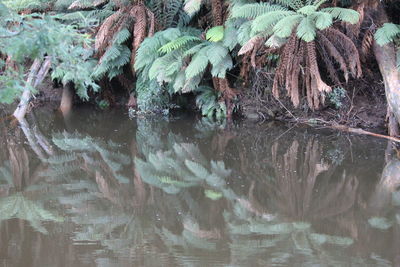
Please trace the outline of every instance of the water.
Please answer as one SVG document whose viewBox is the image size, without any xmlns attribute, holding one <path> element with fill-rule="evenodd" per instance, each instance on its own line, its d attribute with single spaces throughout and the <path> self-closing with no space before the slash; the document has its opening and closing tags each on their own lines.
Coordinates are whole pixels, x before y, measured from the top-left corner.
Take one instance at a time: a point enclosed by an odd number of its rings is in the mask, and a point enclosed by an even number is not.
<svg viewBox="0 0 400 267">
<path fill-rule="evenodd" d="M 385 154 L 388 142 L 368 137 L 353 136 L 324 129 L 317 130 L 299 126 L 295 127 L 271 123 L 260 125 L 242 122 L 219 124 L 186 116 L 171 119 L 153 118 L 128 119 L 126 115 L 118 111 L 95 112 L 81 107 L 66 119 L 52 112 L 39 110 L 20 127 L 7 128 L 3 122 L 0 127 L 0 266 L 400 266 L 400 194 L 397 190 L 400 184 L 400 162 L 395 155 Z"/>
</svg>

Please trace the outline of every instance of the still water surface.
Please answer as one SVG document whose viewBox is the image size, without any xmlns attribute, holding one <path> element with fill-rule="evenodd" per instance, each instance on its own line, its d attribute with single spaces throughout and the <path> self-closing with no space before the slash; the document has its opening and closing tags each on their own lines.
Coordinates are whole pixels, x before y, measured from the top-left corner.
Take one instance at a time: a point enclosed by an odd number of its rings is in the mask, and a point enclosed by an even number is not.
<svg viewBox="0 0 400 267">
<path fill-rule="evenodd" d="M 395 155 L 387 153 L 387 141 L 323 130 L 281 125 L 274 123 L 259 125 L 248 123 L 215 124 L 203 119 L 189 117 L 163 118 L 155 117 L 130 119 L 120 111 L 95 112 L 85 109 L 76 109 L 68 119 L 48 111 L 38 111 L 20 127 L 11 128 L 2 123 L 0 129 L 0 266 L 400 266 L 400 192 L 400 162 Z"/>
</svg>

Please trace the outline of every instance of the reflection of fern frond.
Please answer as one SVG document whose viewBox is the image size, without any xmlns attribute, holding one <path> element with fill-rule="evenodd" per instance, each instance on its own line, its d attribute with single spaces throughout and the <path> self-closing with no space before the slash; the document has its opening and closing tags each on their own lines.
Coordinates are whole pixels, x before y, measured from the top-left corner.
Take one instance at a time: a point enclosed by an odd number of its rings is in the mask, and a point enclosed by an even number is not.
<svg viewBox="0 0 400 267">
<path fill-rule="evenodd" d="M 31 223 L 31 226 L 36 230 L 43 233 L 47 233 L 47 230 L 41 226 L 41 222 L 51 221 L 54 222 L 62 222 L 63 218 L 43 208 L 39 202 L 30 200 L 24 197 L 22 194 L 19 193 L 14 195 L 0 199 L 0 221 L 16 218 L 25 220 Z"/>
</svg>

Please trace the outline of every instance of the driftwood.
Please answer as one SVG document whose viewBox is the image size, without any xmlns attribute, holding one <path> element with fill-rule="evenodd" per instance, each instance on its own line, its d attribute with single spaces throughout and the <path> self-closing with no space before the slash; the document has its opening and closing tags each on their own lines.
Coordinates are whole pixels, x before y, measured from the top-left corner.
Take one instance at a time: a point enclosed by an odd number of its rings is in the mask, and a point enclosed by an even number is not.
<svg viewBox="0 0 400 267">
<path fill-rule="evenodd" d="M 358 128 L 354 128 L 343 125 L 340 125 L 334 124 L 327 127 L 334 129 L 335 129 L 346 132 L 364 135 L 367 135 L 379 138 L 383 138 L 394 142 L 400 143 L 400 138 L 390 136 L 381 134 L 379 134 L 363 130 L 363 129 Z"/>
</svg>

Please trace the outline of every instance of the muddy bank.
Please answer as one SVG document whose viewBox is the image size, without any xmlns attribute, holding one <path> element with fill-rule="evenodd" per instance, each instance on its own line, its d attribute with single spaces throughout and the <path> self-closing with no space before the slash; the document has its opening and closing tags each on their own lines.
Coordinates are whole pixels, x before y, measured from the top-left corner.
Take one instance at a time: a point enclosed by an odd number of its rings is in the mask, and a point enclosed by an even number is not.
<svg viewBox="0 0 400 267">
<path fill-rule="evenodd" d="M 252 87 L 245 90 L 240 100 L 240 114 L 246 118 L 257 121 L 277 120 L 287 122 L 308 122 L 311 124 L 337 124 L 355 128 L 359 128 L 385 134 L 387 133 L 387 104 L 385 96 L 385 91 L 381 77 L 372 76 L 367 79 L 356 81 L 348 84 L 345 89 L 341 88 L 325 96 L 325 106 L 319 110 L 311 110 L 304 101 L 300 108 L 295 109 L 288 98 L 275 99 L 272 95 L 268 81 L 259 82 L 256 78 Z"/>
</svg>

